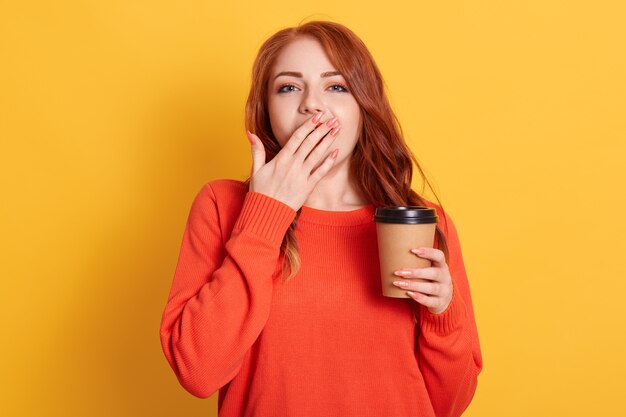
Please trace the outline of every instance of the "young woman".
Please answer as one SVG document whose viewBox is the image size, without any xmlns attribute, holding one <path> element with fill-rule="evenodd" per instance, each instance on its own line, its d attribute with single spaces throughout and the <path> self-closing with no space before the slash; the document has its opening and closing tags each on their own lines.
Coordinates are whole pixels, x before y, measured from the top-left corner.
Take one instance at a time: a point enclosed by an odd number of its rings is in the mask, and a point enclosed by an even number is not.
<svg viewBox="0 0 626 417">
<path fill-rule="evenodd" d="M 471 296 L 456 229 L 449 214 L 411 189 L 413 161 L 428 182 L 406 143 L 386 97 L 380 72 L 363 42 L 347 28 L 334 22 L 315 21 L 277 32 L 262 45 L 254 64 L 251 89 L 246 107 L 246 121 L 253 159 L 251 175 L 246 181 L 223 179 L 210 181 L 201 188 L 191 206 L 168 302 L 164 310 L 160 332 L 163 350 L 180 383 L 193 395 L 206 399 L 218 390 L 218 416 L 343 416 L 460 416 L 473 398 L 482 361 Z M 435 208 L 439 216 L 434 248 L 423 248 L 414 255 L 432 260 L 432 267 L 398 271 L 398 286 L 409 291 L 410 299 L 387 298 L 381 293 L 376 230 L 373 216 L 376 206 L 422 205 Z M 421 283 L 410 278 L 429 279 Z"/>
</svg>

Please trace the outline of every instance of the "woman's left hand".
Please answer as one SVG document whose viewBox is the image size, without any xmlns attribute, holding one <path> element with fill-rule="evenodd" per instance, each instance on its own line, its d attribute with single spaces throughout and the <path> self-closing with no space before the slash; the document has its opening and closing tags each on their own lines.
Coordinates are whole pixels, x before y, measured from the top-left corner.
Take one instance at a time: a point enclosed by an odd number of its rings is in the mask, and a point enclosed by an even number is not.
<svg viewBox="0 0 626 417">
<path fill-rule="evenodd" d="M 438 249 L 425 247 L 411 250 L 417 256 L 431 260 L 432 266 L 425 268 L 404 268 L 393 273 L 404 278 L 418 278 L 430 280 L 428 282 L 416 281 L 411 280 L 403 281 L 402 280 L 394 281 L 394 285 L 406 290 L 410 297 L 417 302 L 427 307 L 432 314 L 439 314 L 445 311 L 452 299 L 453 291 L 453 286 L 451 276 L 446 262 L 444 253 Z"/>
</svg>

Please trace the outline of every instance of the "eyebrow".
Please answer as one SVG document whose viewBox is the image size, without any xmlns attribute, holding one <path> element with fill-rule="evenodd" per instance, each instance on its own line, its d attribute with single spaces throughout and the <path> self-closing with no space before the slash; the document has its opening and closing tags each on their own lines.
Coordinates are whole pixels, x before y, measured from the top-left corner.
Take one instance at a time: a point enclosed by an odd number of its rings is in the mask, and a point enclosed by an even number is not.
<svg viewBox="0 0 626 417">
<path fill-rule="evenodd" d="M 293 71 L 284 71 L 279 73 L 273 78 L 275 79 L 282 75 L 303 78 L 303 77 L 302 73 Z M 335 76 L 340 75 L 338 76 L 342 76 L 344 75 L 337 71 L 328 71 L 320 74 L 320 78 Z"/>
</svg>

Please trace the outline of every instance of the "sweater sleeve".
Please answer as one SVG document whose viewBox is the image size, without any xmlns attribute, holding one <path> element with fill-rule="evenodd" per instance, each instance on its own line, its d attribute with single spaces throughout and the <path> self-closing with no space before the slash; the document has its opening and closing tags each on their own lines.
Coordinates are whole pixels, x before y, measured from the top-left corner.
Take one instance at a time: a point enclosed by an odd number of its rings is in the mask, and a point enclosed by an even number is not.
<svg viewBox="0 0 626 417">
<path fill-rule="evenodd" d="M 436 417 L 459 417 L 469 405 L 474 395 L 477 385 L 477 378 L 482 369 L 483 363 L 473 309 L 469 285 L 464 265 L 457 231 L 449 215 L 446 215 L 448 228 L 446 238 L 449 250 L 449 259 L 448 266 L 453 282 L 453 296 L 451 302 L 445 311 L 439 314 L 433 314 L 423 305 L 419 304 L 420 318 L 420 330 L 418 334 L 416 357 L 426 385 Z"/>
<path fill-rule="evenodd" d="M 193 201 L 183 235 L 181 247 L 168 300 L 161 319 L 160 334 L 161 344 L 166 358 L 183 387 L 196 397 L 207 398 L 234 378 L 241 367 L 244 357 L 260 334 L 269 316 L 273 286 L 273 275 L 276 270 L 282 240 L 296 213 L 291 207 L 262 193 L 248 192 L 229 239 L 223 244 L 215 195 L 209 182 L 199 192 Z"/>
</svg>

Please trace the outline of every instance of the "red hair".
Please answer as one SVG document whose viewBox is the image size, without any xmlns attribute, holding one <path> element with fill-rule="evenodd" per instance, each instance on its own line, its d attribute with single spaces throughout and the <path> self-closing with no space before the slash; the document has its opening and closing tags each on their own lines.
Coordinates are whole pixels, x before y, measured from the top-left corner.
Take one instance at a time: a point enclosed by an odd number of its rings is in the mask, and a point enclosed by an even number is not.
<svg viewBox="0 0 626 417">
<path fill-rule="evenodd" d="M 439 216 L 443 216 L 447 234 L 447 217 L 438 198 L 420 165 L 405 142 L 400 124 L 392 110 L 384 90 L 384 84 L 380 71 L 364 43 L 351 30 L 340 24 L 328 21 L 312 21 L 297 26 L 280 30 L 265 41 L 260 48 L 253 65 L 251 86 L 245 109 L 245 126 L 262 140 L 266 153 L 266 162 L 270 160 L 282 149 L 271 129 L 268 108 L 268 89 L 270 73 L 279 54 L 285 46 L 300 36 L 314 37 L 321 45 L 329 60 L 345 78 L 348 89 L 361 107 L 362 128 L 350 162 L 350 175 L 364 196 L 376 207 L 412 205 L 436 208 Z M 285 264 L 289 266 L 289 279 L 295 275 L 301 264 L 294 232 L 300 211 L 287 231 L 281 247 L 281 255 Z M 411 189 L 413 170 L 412 162 L 416 165 L 424 181 L 430 188 L 440 204 L 432 203 Z M 443 251 L 448 263 L 449 255 L 445 235 L 437 224 L 434 246 Z M 250 176 L 243 182 L 249 186 Z"/>
</svg>

